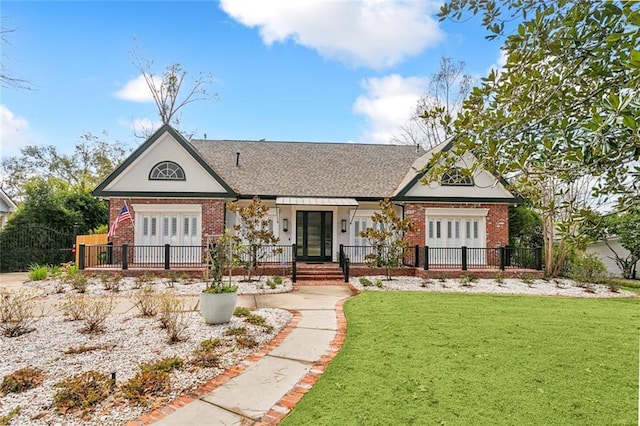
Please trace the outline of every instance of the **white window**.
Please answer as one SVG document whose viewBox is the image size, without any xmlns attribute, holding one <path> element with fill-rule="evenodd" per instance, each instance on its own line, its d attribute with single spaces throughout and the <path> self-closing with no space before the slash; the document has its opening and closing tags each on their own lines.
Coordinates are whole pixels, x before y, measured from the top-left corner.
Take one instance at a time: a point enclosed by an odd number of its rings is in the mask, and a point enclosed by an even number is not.
<svg viewBox="0 0 640 426">
<path fill-rule="evenodd" d="M 431 248 L 443 250 L 430 250 L 430 261 L 434 263 L 448 263 L 460 261 L 461 250 L 449 250 L 453 249 L 459 249 L 464 246 L 470 248 L 486 248 L 486 217 L 489 209 L 445 208 L 431 208 L 425 210 L 425 218 L 427 230 L 424 243 Z M 485 252 L 475 250 L 473 255 L 483 257 Z M 474 262 L 482 262 L 483 260 L 479 258 Z"/>
<path fill-rule="evenodd" d="M 164 260 L 164 245 L 169 244 L 173 246 L 183 246 L 183 248 L 170 250 L 172 262 L 200 262 L 202 250 L 201 222 L 201 205 L 159 205 L 143 204 L 132 206 L 135 213 L 134 223 L 135 227 L 134 246 L 147 246 L 146 248 L 134 249 L 134 262 L 159 262 Z"/>
<path fill-rule="evenodd" d="M 155 165 L 151 170 L 149 176 L 149 180 L 185 180 L 185 174 L 183 169 L 177 163 L 170 161 L 164 161 Z"/>
</svg>

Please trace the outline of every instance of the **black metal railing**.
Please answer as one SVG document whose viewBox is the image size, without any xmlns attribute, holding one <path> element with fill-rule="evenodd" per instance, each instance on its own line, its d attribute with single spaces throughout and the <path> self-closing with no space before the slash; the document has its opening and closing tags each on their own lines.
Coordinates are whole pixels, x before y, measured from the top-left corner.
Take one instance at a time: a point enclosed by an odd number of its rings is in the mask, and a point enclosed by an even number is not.
<svg viewBox="0 0 640 426">
<path fill-rule="evenodd" d="M 459 270 L 478 269 L 531 269 L 542 270 L 542 257 L 541 248 L 519 248 L 514 247 L 480 248 L 462 247 L 448 248 L 411 246 L 404 249 L 402 254 L 399 258 L 403 266 L 416 267 L 421 267 L 425 269 L 455 269 Z M 348 246 L 340 245 L 339 261 L 344 274 L 346 269 L 344 265 L 347 259 L 350 265 L 361 265 L 376 266 L 376 259 L 384 258 L 387 253 L 384 249 L 380 250 L 370 246 Z M 378 266 L 383 266 L 381 261 Z"/>
<path fill-rule="evenodd" d="M 82 245 L 78 246 L 79 254 L 79 269 L 94 268 L 125 269 L 134 268 L 160 268 L 164 269 L 181 268 L 206 268 L 208 258 L 207 247 L 198 245 L 194 246 L 158 245 L 114 245 L 110 243 L 101 245 Z M 253 261 L 255 265 L 279 265 L 286 266 L 293 263 L 295 250 L 291 245 L 273 245 L 257 247 L 242 255 L 241 260 L 246 261 Z"/>
</svg>

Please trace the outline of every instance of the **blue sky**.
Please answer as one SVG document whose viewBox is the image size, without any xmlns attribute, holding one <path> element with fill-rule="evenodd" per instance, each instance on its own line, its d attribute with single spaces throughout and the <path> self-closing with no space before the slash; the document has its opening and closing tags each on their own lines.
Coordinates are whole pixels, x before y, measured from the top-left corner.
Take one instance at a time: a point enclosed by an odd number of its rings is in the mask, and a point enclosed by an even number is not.
<svg viewBox="0 0 640 426">
<path fill-rule="evenodd" d="M 181 113 L 181 128 L 212 139 L 229 139 L 388 143 L 407 118 L 442 56 L 465 61 L 468 73 L 480 77 L 500 61 L 500 42 L 485 40 L 481 25 L 473 21 L 462 24 L 437 21 L 438 2 L 377 0 L 373 1 L 249 1 L 245 0 L 211 1 L 106 1 L 1 1 L 2 28 L 16 28 L 7 36 L 10 43 L 2 46 L 3 64 L 12 76 L 29 80 L 32 90 L 1 89 L 0 107 L 2 156 L 16 155 L 25 144 L 54 145 L 68 153 L 82 133 L 107 134 L 109 139 L 134 147 L 143 142 L 133 135 L 132 124 L 157 125 L 159 120 L 153 102 L 139 102 L 149 95 L 133 83 L 141 76 L 132 63 L 130 53 L 137 45 L 143 57 L 154 60 L 156 73 L 176 61 L 193 76 L 201 72 L 214 74 L 215 82 L 208 89 L 218 94 L 219 100 L 189 104 Z"/>
</svg>

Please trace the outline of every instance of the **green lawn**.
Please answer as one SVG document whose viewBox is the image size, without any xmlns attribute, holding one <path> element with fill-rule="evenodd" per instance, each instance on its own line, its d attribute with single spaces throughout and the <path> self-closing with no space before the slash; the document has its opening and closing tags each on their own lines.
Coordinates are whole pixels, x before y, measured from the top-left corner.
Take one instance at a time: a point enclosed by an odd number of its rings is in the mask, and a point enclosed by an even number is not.
<svg viewBox="0 0 640 426">
<path fill-rule="evenodd" d="M 366 292 L 344 304 L 348 327 L 347 338 L 341 351 L 318 382 L 281 424 L 286 425 L 481 425 L 487 424 L 529 425 L 608 425 L 637 423 L 640 300 L 618 299 L 591 299 L 390 292 Z"/>
</svg>

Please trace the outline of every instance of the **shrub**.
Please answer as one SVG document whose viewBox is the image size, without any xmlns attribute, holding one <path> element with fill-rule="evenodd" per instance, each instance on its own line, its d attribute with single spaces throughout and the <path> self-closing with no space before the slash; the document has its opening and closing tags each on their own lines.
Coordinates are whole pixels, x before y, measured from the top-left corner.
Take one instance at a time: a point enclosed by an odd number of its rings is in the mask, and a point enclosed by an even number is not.
<svg viewBox="0 0 640 426">
<path fill-rule="evenodd" d="M 274 289 L 278 286 L 273 281 L 269 279 L 266 283 L 269 288 L 272 289 Z"/>
<path fill-rule="evenodd" d="M 150 284 L 153 279 L 154 279 L 152 275 L 144 274 L 139 276 L 135 277 L 134 284 L 134 289 L 138 289 L 142 288 L 145 284 Z"/>
<path fill-rule="evenodd" d="M 532 287 L 534 282 L 534 277 L 531 275 L 527 273 L 521 273 L 519 277 L 521 281 L 527 285 L 527 286 Z"/>
<path fill-rule="evenodd" d="M 104 331 L 104 324 L 108 315 L 111 313 L 114 307 L 114 302 L 112 298 L 101 299 L 95 298 L 85 299 L 85 303 L 83 319 L 85 323 L 85 326 L 82 331 L 89 334 L 98 333 Z"/>
<path fill-rule="evenodd" d="M 71 321 L 75 321 L 79 320 L 84 319 L 86 308 L 86 303 L 84 295 L 75 296 L 71 295 L 67 295 L 64 301 L 57 304 L 58 309 L 62 311 L 64 317 L 68 317 Z"/>
<path fill-rule="evenodd" d="M 49 269 L 47 265 L 32 264 L 29 268 L 28 276 L 31 281 L 39 281 L 43 280 L 47 278 L 49 274 Z"/>
<path fill-rule="evenodd" d="M 608 288 L 611 292 L 617 293 L 619 292 L 621 288 L 621 283 L 618 281 L 613 279 L 609 279 L 606 284 Z"/>
<path fill-rule="evenodd" d="M 175 343 L 184 340 L 185 336 L 184 335 L 189 325 L 184 313 L 184 302 L 176 297 L 172 292 L 164 292 L 159 297 L 159 318 L 162 328 L 164 328 L 167 334 L 169 343 Z"/>
<path fill-rule="evenodd" d="M 364 277 L 360 277 L 359 279 L 359 283 L 364 287 L 374 286 L 373 285 L 373 284 L 368 278 Z"/>
<path fill-rule="evenodd" d="M 445 275 L 443 274 L 438 274 L 436 277 L 437 281 L 442 283 L 446 282 L 447 279 Z"/>
<path fill-rule="evenodd" d="M 120 388 L 122 395 L 132 403 L 137 403 L 139 404 L 147 402 L 151 398 L 163 395 L 170 391 L 170 384 L 169 375 L 166 371 L 152 370 L 150 371 L 142 371 L 138 373 Z"/>
<path fill-rule="evenodd" d="M 142 288 L 137 290 L 134 295 L 134 304 L 139 310 L 142 316 L 148 317 L 152 317 L 156 315 L 158 311 L 160 300 L 158 295 L 155 291 L 153 287 L 149 286 L 145 286 Z"/>
<path fill-rule="evenodd" d="M 572 258 L 569 265 L 569 276 L 577 281 L 595 283 L 603 283 L 607 278 L 607 268 L 597 255 L 590 253 L 583 253 L 574 255 Z"/>
<path fill-rule="evenodd" d="M 236 343 L 239 349 L 252 348 L 258 346 L 258 342 L 257 341 L 253 336 L 247 335 L 238 335 L 240 336 L 236 336 Z"/>
<path fill-rule="evenodd" d="M 226 336 L 235 336 L 246 335 L 248 330 L 244 327 L 232 327 L 224 332 L 225 337 Z"/>
<path fill-rule="evenodd" d="M 478 280 L 477 275 L 476 277 L 474 273 L 469 273 L 464 275 L 459 278 L 459 283 L 463 286 L 468 287 L 477 282 Z"/>
<path fill-rule="evenodd" d="M 174 370 L 178 370 L 182 369 L 183 365 L 183 361 L 179 356 L 174 356 L 161 359 L 157 361 L 149 363 L 143 363 L 139 366 L 142 372 L 155 371 L 160 371 L 168 373 Z"/>
<path fill-rule="evenodd" d="M 272 278 L 273 283 L 277 285 L 281 285 L 283 282 L 283 280 L 281 276 L 280 276 L 277 275 Z"/>
<path fill-rule="evenodd" d="M 85 293 L 88 280 L 88 278 L 86 274 L 76 272 L 71 274 L 68 273 L 64 276 L 63 281 L 67 282 L 71 287 L 79 293 Z"/>
<path fill-rule="evenodd" d="M 48 275 L 52 277 L 59 277 L 62 273 L 61 267 L 56 265 L 48 265 L 47 267 L 48 271 Z"/>
<path fill-rule="evenodd" d="M 108 375 L 91 370 L 71 377 L 63 380 L 55 384 L 54 388 L 61 389 L 54 395 L 54 408 L 59 412 L 63 414 L 77 410 L 90 411 L 95 405 L 108 397 L 111 391 L 112 381 Z"/>
<path fill-rule="evenodd" d="M 33 388 L 41 384 L 44 379 L 44 373 L 42 370 L 35 368 L 27 367 L 15 371 L 5 377 L 0 385 L 0 392 L 7 394 L 8 393 L 20 393 Z"/>
<path fill-rule="evenodd" d="M 174 288 L 176 283 L 180 280 L 179 276 L 176 272 L 172 271 L 167 274 L 167 279 L 164 281 L 167 288 Z"/>
<path fill-rule="evenodd" d="M 269 332 L 273 330 L 273 326 L 270 325 L 266 323 L 266 319 L 262 316 L 254 314 L 250 314 L 245 317 L 245 322 L 255 325 L 263 327 L 267 332 Z"/>
<path fill-rule="evenodd" d="M 251 314 L 251 310 L 245 307 L 236 307 L 234 311 L 234 315 L 240 317 L 245 317 Z"/>
<path fill-rule="evenodd" d="M 504 279 L 503 272 L 501 271 L 497 271 L 494 275 L 494 282 L 499 285 L 505 284 L 504 283 Z"/>
<path fill-rule="evenodd" d="M 10 425 L 13 419 L 21 412 L 22 408 L 21 406 L 17 406 L 10 411 L 6 415 L 0 416 L 0 426 L 6 426 Z"/>
<path fill-rule="evenodd" d="M 376 279 L 374 283 L 375 286 L 379 288 L 382 288 L 383 287 L 383 283 L 381 279 Z"/>
<path fill-rule="evenodd" d="M 209 339 L 203 340 L 198 348 L 194 350 L 194 357 L 192 361 L 193 363 L 202 367 L 214 367 L 218 366 L 219 362 L 219 355 L 216 350 L 222 345 L 221 340 L 217 338 L 215 339 Z"/>
<path fill-rule="evenodd" d="M 34 302 L 31 294 L 25 291 L 9 291 L 5 289 L 0 289 L 0 333 L 7 337 L 16 337 L 27 333 L 33 330 L 31 323 L 33 319 Z"/>
</svg>

